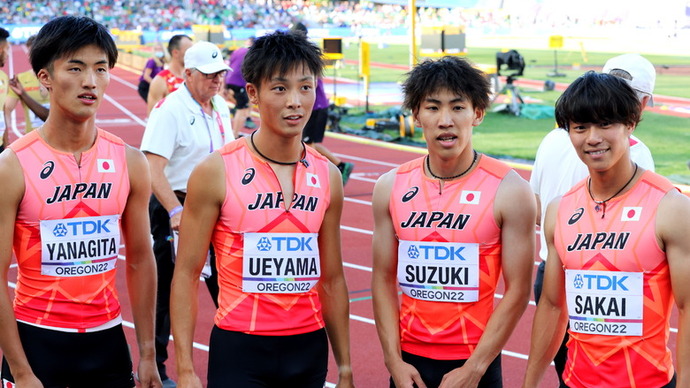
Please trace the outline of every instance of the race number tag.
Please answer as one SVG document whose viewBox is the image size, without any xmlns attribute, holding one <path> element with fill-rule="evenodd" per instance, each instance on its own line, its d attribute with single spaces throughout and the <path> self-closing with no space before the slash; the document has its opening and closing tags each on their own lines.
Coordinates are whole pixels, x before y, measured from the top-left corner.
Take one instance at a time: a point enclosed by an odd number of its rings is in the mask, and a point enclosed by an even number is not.
<svg viewBox="0 0 690 388">
<path fill-rule="evenodd" d="M 400 240 L 398 248 L 398 281 L 403 292 L 410 297 L 421 300 L 445 302 L 476 302 L 479 298 L 479 248 L 477 243 L 420 242 Z"/>
<path fill-rule="evenodd" d="M 53 220 L 40 220 L 41 248 L 41 271 L 43 275 L 63 277 L 84 276 L 104 273 L 115 269 L 120 245 L 120 238 L 119 215 L 100 216 Z"/>
<path fill-rule="evenodd" d="M 567 304 L 571 331 L 580 333 L 617 336 L 641 336 L 643 332 L 643 273 L 634 272 L 573 270 L 566 270 L 566 286 Z"/>
<path fill-rule="evenodd" d="M 244 233 L 243 273 L 243 291 L 253 293 L 305 293 L 315 286 L 320 277 L 320 264 L 318 244 L 318 233 Z"/>
</svg>

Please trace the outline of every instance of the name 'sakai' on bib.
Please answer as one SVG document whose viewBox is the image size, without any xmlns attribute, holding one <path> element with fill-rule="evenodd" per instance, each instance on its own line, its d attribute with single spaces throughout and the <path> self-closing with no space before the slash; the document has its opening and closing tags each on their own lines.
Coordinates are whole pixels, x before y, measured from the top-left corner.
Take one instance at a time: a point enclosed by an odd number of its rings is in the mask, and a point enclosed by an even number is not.
<svg viewBox="0 0 690 388">
<path fill-rule="evenodd" d="M 641 336 L 643 332 L 643 273 L 639 272 L 572 270 L 566 269 L 566 286 L 567 304 L 571 331 L 580 333 L 617 336 Z"/>
<path fill-rule="evenodd" d="M 475 302 L 479 300 L 479 246 L 475 243 L 425 242 L 400 240 L 398 248 L 398 281 L 403 292 L 410 297 L 421 300 L 443 302 Z"/>
<path fill-rule="evenodd" d="M 40 220 L 41 248 L 41 273 L 48 276 L 65 277 L 83 276 L 101 274 L 115 269 L 117 261 L 120 241 L 119 215 L 100 216 L 53 220 Z"/>
<path fill-rule="evenodd" d="M 244 292 L 257 293 L 303 293 L 313 289 L 320 277 L 320 264 L 318 242 L 318 233 L 244 233 L 243 278 L 242 287 Z"/>
</svg>

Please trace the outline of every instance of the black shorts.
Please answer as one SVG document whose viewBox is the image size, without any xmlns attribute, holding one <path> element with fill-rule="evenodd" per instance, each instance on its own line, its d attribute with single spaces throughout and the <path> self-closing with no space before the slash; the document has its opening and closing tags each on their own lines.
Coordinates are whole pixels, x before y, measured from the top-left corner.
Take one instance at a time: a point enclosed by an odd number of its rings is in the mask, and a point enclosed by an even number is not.
<svg viewBox="0 0 690 388">
<path fill-rule="evenodd" d="M 147 101 L 148 95 L 150 87 L 150 83 L 144 80 L 143 80 L 139 82 L 138 87 L 138 93 L 142 98 L 146 103 Z"/>
<path fill-rule="evenodd" d="M 237 86 L 236 85 L 226 84 L 226 87 L 234 91 L 234 98 L 236 102 L 235 109 L 242 110 L 240 109 L 245 109 L 249 107 L 249 99 L 245 87 Z"/>
<path fill-rule="evenodd" d="M 326 379 L 328 359 L 328 340 L 324 329 L 308 333 L 288 336 L 262 336 L 224 330 L 214 326 L 210 337 L 208 372 L 208 388 L 228 387 L 230 381 L 233 388 L 299 387 L 304 388 L 323 388 Z"/>
<path fill-rule="evenodd" d="M 101 331 L 86 333 L 70 333 L 51 330 L 17 322 L 21 342 L 30 365 L 34 373 L 46 388 L 90 388 L 94 387 L 111 388 L 130 388 L 135 386 L 132 370 L 132 363 L 126 339 L 121 325 Z M 7 362 L 3 356 L 1 379 L 14 382 Z"/>
<path fill-rule="evenodd" d="M 306 144 L 318 143 L 322 143 L 323 141 L 328 119 L 328 108 L 323 108 L 321 109 L 313 110 L 309 120 L 303 130 L 302 139 Z"/>
<path fill-rule="evenodd" d="M 414 366 L 420 374 L 427 388 L 437 388 L 440 384 L 445 374 L 464 365 L 467 360 L 436 360 L 411 354 L 403 351 L 402 357 L 404 361 Z M 502 379 L 501 356 L 499 355 L 489 366 L 478 384 L 478 388 L 502 388 Z M 390 388 L 396 388 L 391 377 L 390 382 Z"/>
</svg>

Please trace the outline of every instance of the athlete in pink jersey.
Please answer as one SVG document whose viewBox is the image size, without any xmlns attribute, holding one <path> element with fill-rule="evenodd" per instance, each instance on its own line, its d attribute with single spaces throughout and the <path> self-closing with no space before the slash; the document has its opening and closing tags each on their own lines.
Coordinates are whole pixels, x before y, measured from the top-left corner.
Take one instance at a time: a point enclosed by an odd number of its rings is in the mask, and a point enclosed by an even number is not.
<svg viewBox="0 0 690 388">
<path fill-rule="evenodd" d="M 483 74 L 466 61 L 455 57 L 445 57 L 436 61 L 426 61 L 413 68 L 403 86 L 405 97 L 404 106 L 413 112 L 415 124 L 423 129 L 430 155 L 405 164 L 383 175 L 376 184 L 373 198 L 374 226 L 372 287 L 376 325 L 393 387 L 502 387 L 500 353 L 529 301 L 534 239 L 535 200 L 528 184 L 505 164 L 472 150 L 471 131 L 482 122 L 489 101 L 489 86 Z M 506 286 L 504 296 L 494 308 L 494 290 L 502 272 Z M 398 296 L 399 287 L 403 293 L 401 306 Z"/>
<path fill-rule="evenodd" d="M 3 354 L 2 377 L 4 387 L 68 387 L 134 387 L 132 363 L 122 326 L 120 307 L 115 286 L 115 274 L 120 245 L 125 242 L 125 267 L 140 356 L 138 374 L 143 387 L 161 387 L 156 369 L 153 342 L 153 311 L 155 296 L 155 267 L 148 232 L 147 208 L 150 184 L 145 158 L 139 151 L 127 146 L 118 138 L 95 127 L 95 115 L 109 81 L 109 71 L 116 63 L 117 49 L 106 28 L 89 18 L 68 16 L 54 19 L 41 29 L 30 52 L 32 66 L 40 82 L 50 91 L 51 111 L 44 125 L 11 145 L 10 151 L 0 154 L 0 177 L 4 190 L 0 200 L 0 227 L 4 231 L 0 240 L 0 271 L 2 280 L 7 283 L 13 243 L 18 266 L 17 290 L 13 309 L 7 288 L 0 287 L 0 342 Z"/>
<path fill-rule="evenodd" d="M 209 346 L 208 387 L 225 387 L 229 384 L 240 387 L 290 387 L 321 388 L 325 385 L 329 340 L 339 371 L 338 387 L 353 387 L 349 348 L 349 307 L 340 251 L 339 224 L 343 198 L 340 170 L 300 142 L 302 130 L 309 117 L 315 98 L 316 77 L 322 73 L 321 51 L 300 34 L 277 32 L 257 39 L 247 54 L 243 69 L 251 102 L 258 105 L 262 118 L 261 127 L 251 137 L 239 139 L 214 152 L 197 166 L 189 179 L 180 230 L 180 239 L 171 295 L 171 319 L 176 351 L 179 384 L 185 387 L 201 387 L 202 383 L 193 370 L 192 342 L 197 311 L 197 288 L 208 245 L 212 241 L 217 254 L 220 291 L 219 304 Z"/>
<path fill-rule="evenodd" d="M 589 72 L 574 81 L 556 103 L 556 117 L 559 126 L 567 130 L 578 156 L 588 166 L 589 176 L 564 195 L 548 204 L 544 227 L 548 251 L 543 291 L 533 323 L 532 342 L 524 387 L 536 387 L 557 350 L 569 321 L 568 358 L 563 376 L 564 384 L 571 388 L 598 387 L 690 387 L 688 369 L 690 340 L 686 304 L 690 299 L 690 287 L 686 286 L 690 273 L 690 240 L 686 237 L 690 226 L 690 199 L 678 192 L 665 178 L 641 168 L 631 160 L 629 139 L 640 120 L 639 99 L 626 81 L 611 75 Z M 679 310 L 676 375 L 667 345 L 670 329 L 669 320 L 674 297 Z"/>
</svg>

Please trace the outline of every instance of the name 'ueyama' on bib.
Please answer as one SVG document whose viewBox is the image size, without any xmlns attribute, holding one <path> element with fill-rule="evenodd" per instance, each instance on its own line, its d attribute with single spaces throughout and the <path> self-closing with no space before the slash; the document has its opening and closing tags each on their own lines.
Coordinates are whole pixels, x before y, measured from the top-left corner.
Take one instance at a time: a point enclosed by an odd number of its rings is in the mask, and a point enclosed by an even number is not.
<svg viewBox="0 0 690 388">
<path fill-rule="evenodd" d="M 42 250 L 41 255 L 41 274 L 50 276 L 65 277 L 83 276 L 101 274 L 116 268 L 120 239 L 119 215 L 102 216 L 84 217 L 67 219 L 47 220 L 40 220 L 40 230 Z"/>
<path fill-rule="evenodd" d="M 475 243 L 429 242 L 410 241 L 400 240 L 398 247 L 398 280 L 403 293 L 413 298 L 421 300 L 444 302 L 476 302 L 479 298 L 479 246 Z"/>
<path fill-rule="evenodd" d="M 320 264 L 318 242 L 318 233 L 244 233 L 243 271 L 242 288 L 244 292 L 259 293 L 305 293 L 315 286 L 320 277 Z"/>
<path fill-rule="evenodd" d="M 635 272 L 603 271 L 581 270 L 566 270 L 566 284 L 567 304 L 570 321 L 570 330 L 579 333 L 619 336 L 641 336 L 643 332 L 643 272 Z"/>
</svg>

